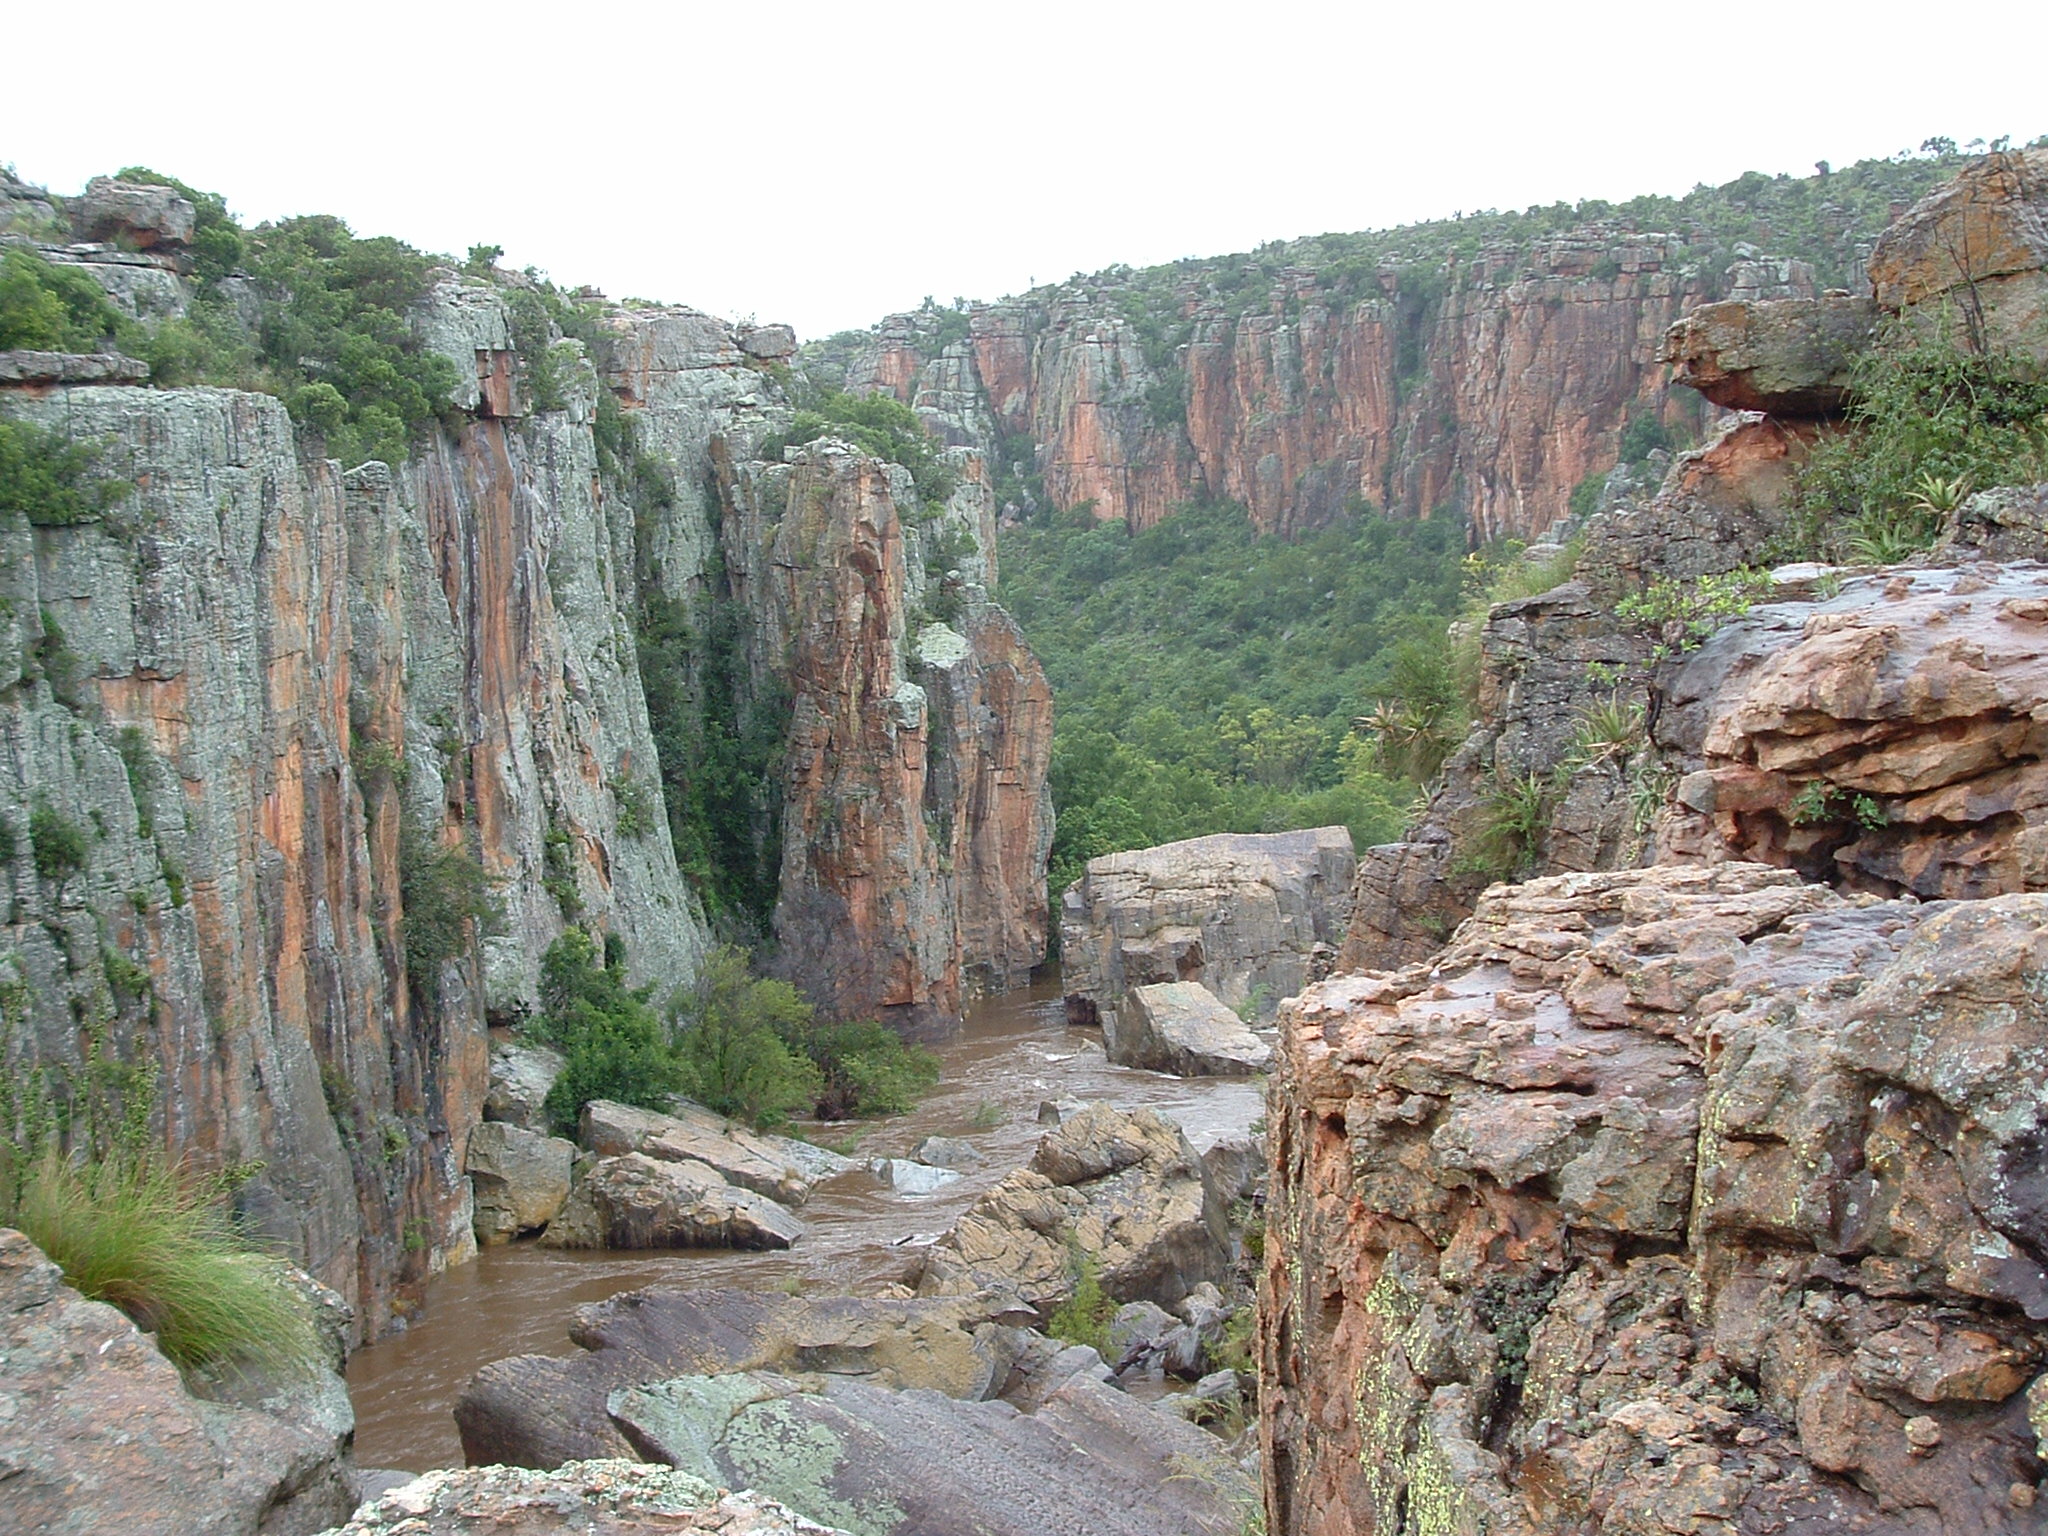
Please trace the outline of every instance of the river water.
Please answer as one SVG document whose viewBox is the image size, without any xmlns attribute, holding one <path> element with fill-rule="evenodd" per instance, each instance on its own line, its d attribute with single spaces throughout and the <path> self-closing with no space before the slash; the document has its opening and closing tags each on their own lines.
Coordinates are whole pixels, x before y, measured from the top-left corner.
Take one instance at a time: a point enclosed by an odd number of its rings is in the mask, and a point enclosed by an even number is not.
<svg viewBox="0 0 2048 1536">
<path fill-rule="evenodd" d="M 909 1274 L 917 1245 L 946 1230 L 976 1197 L 1028 1159 L 1045 1129 L 1036 1118 L 1041 1101 L 1062 1097 L 1154 1108 L 1183 1125 L 1198 1151 L 1247 1129 L 1262 1112 L 1258 1086 L 1240 1079 L 1181 1079 L 1111 1066 L 1104 1057 L 1099 1031 L 1067 1028 L 1057 979 L 969 1007 L 961 1035 L 936 1048 L 943 1066 L 939 1086 L 911 1114 L 874 1122 L 806 1127 L 813 1139 L 860 1156 L 906 1156 L 928 1134 L 960 1136 L 988 1155 L 988 1163 L 929 1196 L 902 1196 L 860 1170 L 821 1184 L 799 1213 L 809 1231 L 793 1249 L 777 1254 L 703 1250 L 577 1253 L 542 1249 L 530 1242 L 485 1249 L 476 1262 L 450 1270 L 430 1284 L 423 1312 L 406 1331 L 358 1351 L 346 1371 L 357 1416 L 357 1464 L 422 1470 L 463 1464 L 451 1408 L 462 1386 L 481 1364 L 514 1354 L 570 1354 L 567 1326 L 576 1306 L 655 1284 L 844 1292 Z"/>
</svg>

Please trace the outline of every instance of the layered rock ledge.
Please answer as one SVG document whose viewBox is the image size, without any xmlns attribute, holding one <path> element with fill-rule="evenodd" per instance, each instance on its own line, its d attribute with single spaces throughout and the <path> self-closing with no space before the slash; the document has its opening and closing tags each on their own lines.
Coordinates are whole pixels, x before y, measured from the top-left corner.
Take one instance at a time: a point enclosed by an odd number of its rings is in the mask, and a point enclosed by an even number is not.
<svg viewBox="0 0 2048 1536">
<path fill-rule="evenodd" d="M 1356 1532 L 2038 1531 L 2042 1446 L 2028 1420 L 2028 1382 L 2040 1383 L 2048 1289 L 2041 1149 L 2047 1141 L 2048 897 L 2026 893 L 1966 904 L 1846 897 L 1778 869 L 1733 864 L 1558 876 L 1490 890 L 1444 952 L 1407 970 L 1338 977 L 1312 988 L 1284 1010 L 1260 1345 L 1270 1528 L 1278 1536 Z"/>
</svg>

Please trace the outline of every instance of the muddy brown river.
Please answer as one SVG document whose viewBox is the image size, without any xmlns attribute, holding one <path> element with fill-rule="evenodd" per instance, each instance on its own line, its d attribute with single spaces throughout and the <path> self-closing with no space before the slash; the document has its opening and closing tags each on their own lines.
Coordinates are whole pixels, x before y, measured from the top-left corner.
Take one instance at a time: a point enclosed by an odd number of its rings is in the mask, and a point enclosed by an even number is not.
<svg viewBox="0 0 2048 1536">
<path fill-rule="evenodd" d="M 464 1383 L 483 1363 L 514 1354 L 569 1354 L 568 1323 L 576 1306 L 654 1284 L 837 1292 L 904 1277 L 915 1262 L 915 1247 L 947 1229 L 973 1199 L 1029 1158 L 1044 1130 L 1036 1116 L 1042 1100 L 1062 1097 L 1154 1108 L 1183 1125 L 1198 1150 L 1245 1131 L 1262 1112 L 1258 1085 L 1241 1080 L 1176 1078 L 1108 1065 L 1098 1031 L 1068 1029 L 1055 979 L 970 1007 L 962 1034 L 940 1047 L 942 1081 L 913 1113 L 880 1121 L 804 1127 L 813 1140 L 862 1156 L 906 1156 L 927 1134 L 963 1137 L 988 1155 L 988 1164 L 929 1196 L 899 1195 L 860 1170 L 821 1184 L 799 1213 L 809 1231 L 791 1251 L 768 1254 L 711 1250 L 575 1253 L 542 1249 L 530 1242 L 485 1249 L 476 1262 L 450 1270 L 430 1284 L 424 1310 L 406 1331 L 358 1351 L 346 1371 L 358 1421 L 357 1464 L 422 1470 L 463 1464 L 451 1406 Z"/>
</svg>

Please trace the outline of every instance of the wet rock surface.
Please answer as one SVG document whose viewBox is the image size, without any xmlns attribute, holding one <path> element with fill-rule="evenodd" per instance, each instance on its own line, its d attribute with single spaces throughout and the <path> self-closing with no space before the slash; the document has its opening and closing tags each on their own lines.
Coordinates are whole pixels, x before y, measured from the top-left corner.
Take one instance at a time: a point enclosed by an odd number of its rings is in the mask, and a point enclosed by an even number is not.
<svg viewBox="0 0 2048 1536">
<path fill-rule="evenodd" d="M 664 1113 L 596 1099 L 582 1107 L 578 1138 L 585 1149 L 607 1159 L 634 1153 L 669 1162 L 695 1162 L 715 1169 L 726 1181 L 783 1204 L 800 1205 L 809 1195 L 814 1181 L 785 1153 L 789 1144 L 780 1139 L 761 1136 L 702 1107 L 678 1102 L 675 1113 Z"/>
<path fill-rule="evenodd" d="M 782 1250 L 803 1236 L 803 1225 L 789 1210 L 763 1195 L 727 1182 L 720 1172 L 700 1162 L 654 1158 L 637 1152 L 600 1160 L 579 1179 L 559 1214 L 549 1223 L 540 1241 L 553 1247 L 633 1249 L 711 1247 Z"/>
<path fill-rule="evenodd" d="M 814 1372 L 870 1379 L 887 1388 L 924 1388 L 967 1399 L 989 1398 L 1004 1387 L 1018 1351 L 1017 1330 L 993 1323 L 988 1305 L 974 1301 L 792 1296 L 750 1291 L 693 1291 L 665 1288 L 630 1292 L 580 1310 L 570 1334 L 582 1352 L 565 1358 L 526 1356 L 497 1361 L 480 1370 L 455 1407 L 466 1457 L 473 1463 L 496 1461 L 545 1467 L 570 1458 L 630 1454 L 605 1409 L 606 1396 L 623 1386 L 682 1375 L 720 1375 L 745 1371 Z"/>
<path fill-rule="evenodd" d="M 835 1378 L 812 1382 L 758 1375 L 683 1377 L 621 1390 L 610 1398 L 610 1413 L 645 1454 L 720 1480 L 747 1483 L 861 1536 L 935 1536 L 967 1529 L 990 1536 L 1039 1536 L 1052 1531 L 1087 1531 L 1093 1536 L 1235 1536 L 1242 1518 L 1234 1502 L 1251 1493 L 1252 1483 L 1224 1457 L 1216 1439 L 1086 1376 L 1070 1379 L 1027 1416 L 1005 1402 L 965 1402 L 930 1391 L 889 1391 L 865 1381 Z"/>
<path fill-rule="evenodd" d="M 2037 1091 L 2047 1038 L 2048 897 L 1926 904 L 1842 896 L 1782 870 L 1732 865 L 1559 876 L 1489 891 L 1449 946 L 1427 966 L 1331 979 L 1291 1003 L 1284 1018 L 1261 1356 L 1271 1529 L 1284 1533 L 1393 1528 L 1401 1508 L 1430 1508 L 1446 1529 L 1700 1531 L 1702 1518 L 1743 1531 L 2035 1530 L 2031 1492 L 2043 1473 L 2023 1394 L 2043 1362 L 2044 1248 L 2034 1157 L 2045 1125 Z"/>
</svg>

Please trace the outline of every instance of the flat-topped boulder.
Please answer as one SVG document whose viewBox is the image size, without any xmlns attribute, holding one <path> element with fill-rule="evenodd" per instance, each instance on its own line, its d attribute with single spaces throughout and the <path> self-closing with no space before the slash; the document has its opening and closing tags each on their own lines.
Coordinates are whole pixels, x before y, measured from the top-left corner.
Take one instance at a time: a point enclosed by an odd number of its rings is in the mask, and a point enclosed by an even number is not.
<svg viewBox="0 0 2048 1536">
<path fill-rule="evenodd" d="M 1084 1532 L 1091 1536 L 1219 1536 L 1241 1529 L 1242 1503 L 1255 1495 L 1251 1479 L 1231 1461 L 1223 1442 L 1146 1403 L 1077 1373 L 1027 1415 L 1003 1403 L 961 1401 L 930 1392 L 892 1392 L 868 1382 L 828 1376 L 806 1382 L 755 1374 L 681 1378 L 624 1389 L 610 1399 L 610 1413 L 642 1453 L 723 1485 L 750 1486 L 809 1515 L 832 1520 L 856 1536 L 917 1536 L 973 1531 L 978 1536 L 1044 1536 L 1056 1532 Z"/>
<path fill-rule="evenodd" d="M 1320 955 L 1333 954 L 1348 926 L 1355 859 L 1348 829 L 1334 826 L 1279 834 L 1221 834 L 1095 858 L 1062 899 L 1061 933 L 1070 1022 L 1092 1025 L 1120 1006 L 1130 988 L 1158 983 L 1201 982 L 1230 1009 L 1248 1003 L 1262 1016 L 1314 979 Z"/>
<path fill-rule="evenodd" d="M 504 1536 L 643 1536 L 650 1532 L 716 1531 L 721 1536 L 847 1536 L 837 1528 L 819 1525 L 755 1491 L 730 1492 L 676 1468 L 621 1459 L 578 1461 L 546 1471 L 500 1465 L 438 1470 L 369 1498 L 333 1536 L 469 1536 L 482 1529 Z"/>
<path fill-rule="evenodd" d="M 632 1454 L 606 1409 L 607 1397 L 621 1387 L 685 1374 L 712 1375 L 741 1371 L 826 1372 L 896 1389 L 923 1389 L 965 1399 L 990 1398 L 1005 1387 L 1025 1335 L 992 1319 L 988 1307 L 974 1298 L 922 1299 L 790 1296 L 775 1292 L 657 1287 L 625 1293 L 578 1309 L 569 1331 L 578 1351 L 565 1357 L 530 1355 L 497 1360 L 479 1370 L 459 1397 L 454 1413 L 468 1461 L 550 1466 L 572 1459 Z"/>
<path fill-rule="evenodd" d="M 73 231 L 78 240 L 92 242 L 117 242 L 134 249 L 182 248 L 190 242 L 196 226 L 196 206 L 173 188 L 156 184 L 120 181 L 105 176 L 93 178 L 70 206 Z"/>
<path fill-rule="evenodd" d="M 150 376 L 148 363 L 117 353 L 65 353 L 15 349 L 0 351 L 0 385 L 140 384 Z"/>
<path fill-rule="evenodd" d="M 715 1169 L 695 1161 L 667 1161 L 636 1153 L 603 1159 L 585 1175 L 541 1238 L 550 1247 L 636 1249 L 708 1247 L 751 1249 L 787 1249 L 803 1234 L 804 1227 L 792 1213 L 771 1199 L 726 1181 Z"/>
<path fill-rule="evenodd" d="M 1848 402 L 1852 363 L 1870 345 L 1877 321 L 1876 307 L 1865 297 L 1837 294 L 1820 297 L 1718 302 L 1696 308 L 1668 330 L 1662 359 L 1673 366 L 1675 380 L 1694 388 L 1723 409 L 1766 412 L 1779 417 L 1826 417 L 1840 414 Z"/>
<path fill-rule="evenodd" d="M 604 1158 L 636 1153 L 667 1162 L 694 1162 L 713 1168 L 728 1182 L 787 1205 L 801 1204 L 809 1196 L 814 1180 L 771 1138 L 760 1136 L 699 1106 L 677 1100 L 674 1113 L 663 1113 L 604 1100 L 586 1103 L 580 1116 L 579 1139 L 584 1148 Z"/>
<path fill-rule="evenodd" d="M 1264 1069 L 1271 1061 L 1272 1049 L 1200 982 L 1169 982 L 1137 987 L 1128 992 L 1122 1007 L 1104 1018 L 1108 1059 L 1113 1063 L 1183 1076 L 1244 1076 Z"/>
</svg>

